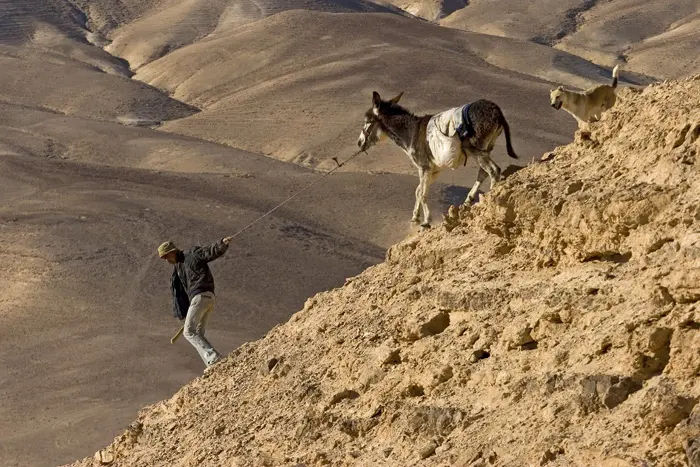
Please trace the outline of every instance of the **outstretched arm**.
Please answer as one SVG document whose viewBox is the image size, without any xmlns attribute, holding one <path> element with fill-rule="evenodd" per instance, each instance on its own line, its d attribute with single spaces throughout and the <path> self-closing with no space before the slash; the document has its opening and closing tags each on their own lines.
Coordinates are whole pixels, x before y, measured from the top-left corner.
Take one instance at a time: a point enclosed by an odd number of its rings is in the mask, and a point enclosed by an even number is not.
<svg viewBox="0 0 700 467">
<path fill-rule="evenodd" d="M 213 261 L 223 255 L 227 250 L 232 237 L 227 237 L 219 241 L 210 245 L 197 248 L 195 251 L 196 256 L 202 261 L 209 262 Z"/>
</svg>

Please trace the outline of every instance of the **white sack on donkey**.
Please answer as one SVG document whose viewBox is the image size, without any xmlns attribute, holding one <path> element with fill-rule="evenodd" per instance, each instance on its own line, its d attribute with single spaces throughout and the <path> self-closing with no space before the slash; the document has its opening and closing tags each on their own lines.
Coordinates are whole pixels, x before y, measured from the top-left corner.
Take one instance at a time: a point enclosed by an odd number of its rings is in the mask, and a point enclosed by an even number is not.
<svg viewBox="0 0 700 467">
<path fill-rule="evenodd" d="M 454 169 L 461 164 L 466 164 L 466 156 L 462 148 L 462 140 L 473 135 L 473 130 L 469 121 L 468 112 L 470 105 L 466 105 L 461 107 L 457 107 L 438 113 L 431 118 L 428 123 L 426 133 L 426 137 L 434 159 L 437 166 Z"/>
</svg>

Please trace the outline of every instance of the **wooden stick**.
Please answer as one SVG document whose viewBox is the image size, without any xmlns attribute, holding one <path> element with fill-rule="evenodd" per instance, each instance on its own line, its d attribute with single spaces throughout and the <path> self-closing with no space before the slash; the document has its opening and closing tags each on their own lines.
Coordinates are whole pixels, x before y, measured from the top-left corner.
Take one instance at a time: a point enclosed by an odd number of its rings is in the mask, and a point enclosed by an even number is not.
<svg viewBox="0 0 700 467">
<path fill-rule="evenodd" d="M 183 333 L 184 329 L 184 324 L 170 340 L 171 344 L 174 344 L 177 340 Z"/>
</svg>

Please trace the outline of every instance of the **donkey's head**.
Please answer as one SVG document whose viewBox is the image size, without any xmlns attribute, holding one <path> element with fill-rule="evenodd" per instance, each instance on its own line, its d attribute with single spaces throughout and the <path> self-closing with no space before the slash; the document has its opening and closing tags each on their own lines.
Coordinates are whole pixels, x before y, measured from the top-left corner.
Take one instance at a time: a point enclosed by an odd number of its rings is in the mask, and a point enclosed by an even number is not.
<svg viewBox="0 0 700 467">
<path fill-rule="evenodd" d="M 358 145 L 361 150 L 366 150 L 381 140 L 384 135 L 384 131 L 382 127 L 381 117 L 391 112 L 395 107 L 402 96 L 403 92 L 392 99 L 388 101 L 383 101 L 378 93 L 374 91 L 372 99 L 373 106 L 365 113 L 364 124 L 358 140 Z"/>
</svg>

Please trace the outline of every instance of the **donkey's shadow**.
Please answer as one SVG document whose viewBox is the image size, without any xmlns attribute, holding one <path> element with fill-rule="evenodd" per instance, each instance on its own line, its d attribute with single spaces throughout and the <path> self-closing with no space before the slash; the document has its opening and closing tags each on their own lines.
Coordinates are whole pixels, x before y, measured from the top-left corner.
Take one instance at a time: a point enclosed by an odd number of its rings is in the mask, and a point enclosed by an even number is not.
<svg viewBox="0 0 700 467">
<path fill-rule="evenodd" d="M 459 205 L 463 204 L 470 190 L 470 188 L 454 185 L 444 185 L 440 190 L 440 197 L 439 197 L 441 208 L 447 209 L 452 205 Z M 526 166 L 510 165 L 501 172 L 501 180 L 503 180 L 525 167 Z M 478 191 L 480 197 L 485 193 L 481 190 Z M 474 205 L 477 201 L 473 201 Z"/>
</svg>

